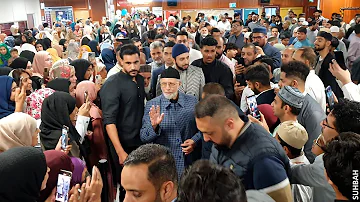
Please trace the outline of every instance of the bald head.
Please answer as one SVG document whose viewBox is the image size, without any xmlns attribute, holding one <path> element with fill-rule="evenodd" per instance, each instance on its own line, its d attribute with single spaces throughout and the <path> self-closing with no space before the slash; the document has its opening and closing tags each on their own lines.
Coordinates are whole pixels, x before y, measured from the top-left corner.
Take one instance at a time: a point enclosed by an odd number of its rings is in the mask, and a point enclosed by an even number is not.
<svg viewBox="0 0 360 202">
<path fill-rule="evenodd" d="M 219 59 L 220 59 L 223 54 L 225 46 L 224 48 L 224 41 L 222 37 L 217 37 L 215 38 L 217 42 L 216 51 L 216 58 Z"/>
<path fill-rule="evenodd" d="M 291 61 L 293 61 L 293 57 L 292 57 L 295 51 L 295 49 L 293 48 L 290 47 L 286 48 L 286 49 L 282 51 L 282 64 L 287 64 Z"/>
</svg>

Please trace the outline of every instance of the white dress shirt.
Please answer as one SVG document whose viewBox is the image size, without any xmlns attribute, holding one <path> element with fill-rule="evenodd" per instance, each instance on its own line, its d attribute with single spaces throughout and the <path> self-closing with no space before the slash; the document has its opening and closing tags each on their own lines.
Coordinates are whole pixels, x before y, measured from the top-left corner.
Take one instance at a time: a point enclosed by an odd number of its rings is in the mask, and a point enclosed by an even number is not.
<svg viewBox="0 0 360 202">
<path fill-rule="evenodd" d="M 248 97 L 254 95 L 254 92 L 247 86 L 246 86 L 243 91 L 240 104 L 240 108 L 244 113 L 248 110 L 248 106 L 246 101 L 246 97 Z M 278 84 L 273 84 L 275 83 L 270 82 L 271 89 L 278 88 Z M 256 96 L 256 97 L 260 95 L 261 94 L 257 95 Z"/>
<path fill-rule="evenodd" d="M 190 48 L 189 55 L 190 65 L 193 61 L 203 58 L 202 53 L 200 51 Z"/>
<path fill-rule="evenodd" d="M 219 29 L 223 29 L 227 31 L 231 30 L 231 25 L 229 21 L 227 20 L 226 19 L 225 23 L 221 21 L 218 22 L 217 27 Z"/>
<path fill-rule="evenodd" d="M 323 110 L 326 111 L 326 101 L 325 88 L 323 83 L 321 79 L 315 74 L 315 70 L 310 70 L 310 72 L 306 79 L 305 84 L 305 92 L 308 94 L 317 101 Z"/>
<path fill-rule="evenodd" d="M 114 75 L 122 70 L 122 67 L 118 64 L 117 64 L 112 68 L 110 69 L 107 75 L 107 79 L 106 77 L 107 80 L 110 76 Z"/>
<path fill-rule="evenodd" d="M 344 85 L 340 85 L 342 90 L 344 94 L 344 98 L 355 101 L 360 102 L 360 84 L 358 85 L 357 85 L 352 82 L 351 82 Z M 339 81 L 338 83 L 340 83 Z"/>
</svg>

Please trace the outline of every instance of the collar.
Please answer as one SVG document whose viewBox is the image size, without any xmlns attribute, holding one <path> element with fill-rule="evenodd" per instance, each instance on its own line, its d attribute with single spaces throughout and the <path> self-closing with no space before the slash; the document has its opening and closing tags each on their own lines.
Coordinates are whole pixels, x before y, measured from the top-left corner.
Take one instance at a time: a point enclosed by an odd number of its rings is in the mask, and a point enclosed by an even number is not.
<svg viewBox="0 0 360 202">
<path fill-rule="evenodd" d="M 201 59 L 202 63 L 204 64 L 202 65 L 209 66 L 215 66 L 216 64 L 217 59 L 215 58 L 213 62 L 209 64 L 206 64 L 203 59 Z"/>
<path fill-rule="evenodd" d="M 305 156 L 303 152 L 300 153 L 302 154 L 298 157 L 291 159 L 290 160 L 291 163 L 295 164 L 300 162 L 301 163 L 305 163 Z"/>
<path fill-rule="evenodd" d="M 178 103 L 180 107 L 184 107 L 185 105 L 184 94 L 178 91 L 178 98 L 177 105 Z M 170 100 L 165 98 L 163 94 L 162 94 L 160 99 L 161 101 L 159 102 L 163 103 L 163 107 L 164 105 L 166 109 L 172 104 L 174 103 L 170 102 Z"/>
<path fill-rule="evenodd" d="M 170 67 L 174 68 L 174 64 L 173 66 L 167 66 L 165 63 L 164 65 L 165 69 L 168 69 Z"/>
<path fill-rule="evenodd" d="M 271 90 L 275 90 L 272 88 L 269 89 L 261 92 L 256 96 L 260 96 L 262 94 L 267 92 Z"/>
</svg>

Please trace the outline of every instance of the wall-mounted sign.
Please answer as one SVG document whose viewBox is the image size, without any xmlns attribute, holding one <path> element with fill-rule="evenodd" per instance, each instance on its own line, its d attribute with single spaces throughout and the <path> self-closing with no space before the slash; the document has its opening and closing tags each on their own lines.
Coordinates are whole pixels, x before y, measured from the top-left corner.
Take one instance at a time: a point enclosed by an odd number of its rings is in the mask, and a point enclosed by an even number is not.
<svg viewBox="0 0 360 202">
<path fill-rule="evenodd" d="M 236 8 L 236 3 L 229 3 L 229 8 Z"/>
</svg>

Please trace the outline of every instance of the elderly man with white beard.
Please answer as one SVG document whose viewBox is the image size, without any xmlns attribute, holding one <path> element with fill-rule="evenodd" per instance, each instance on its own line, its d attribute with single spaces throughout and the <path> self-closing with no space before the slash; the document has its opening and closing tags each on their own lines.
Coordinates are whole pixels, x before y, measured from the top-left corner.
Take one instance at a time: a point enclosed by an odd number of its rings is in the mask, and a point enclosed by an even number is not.
<svg viewBox="0 0 360 202">
<path fill-rule="evenodd" d="M 196 126 L 194 113 L 195 107 L 198 101 L 194 96 L 185 94 L 178 91 L 181 84 L 179 71 L 170 67 L 163 71 L 160 77 L 160 84 L 163 94 L 147 102 L 145 108 L 140 135 L 140 137 L 143 143 L 154 143 L 166 146 L 171 150 L 174 157 L 175 157 L 177 170 L 180 176 L 185 168 L 201 157 L 201 146 L 197 147 L 201 140 L 202 136 Z"/>
</svg>

